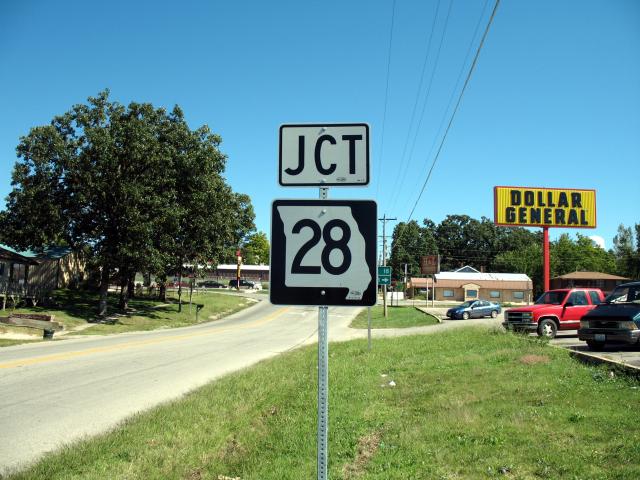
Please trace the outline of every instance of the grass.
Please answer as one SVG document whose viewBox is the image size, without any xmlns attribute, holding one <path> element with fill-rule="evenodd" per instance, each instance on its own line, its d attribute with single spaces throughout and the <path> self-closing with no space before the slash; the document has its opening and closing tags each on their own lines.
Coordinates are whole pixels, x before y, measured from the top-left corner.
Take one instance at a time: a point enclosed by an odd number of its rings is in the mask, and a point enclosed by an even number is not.
<svg viewBox="0 0 640 480">
<path fill-rule="evenodd" d="M 16 345 L 28 343 L 34 343 L 42 341 L 42 338 L 37 339 L 39 338 L 34 337 L 33 339 L 0 339 L 0 348 L 2 347 L 6 347 Z"/>
<path fill-rule="evenodd" d="M 364 340 L 330 345 L 329 452 L 329 478 L 337 479 L 387 480 L 392 479 L 640 479 L 640 435 L 635 414 L 640 408 L 639 383 L 623 377 L 611 376 L 606 370 L 577 363 L 564 350 L 552 348 L 534 339 L 474 328 L 439 334 L 377 340 L 369 353 Z M 316 347 L 307 347 L 261 363 L 257 366 L 226 377 L 176 401 L 135 417 L 111 433 L 66 448 L 11 479 L 195 479 L 294 480 L 316 478 Z"/>
<path fill-rule="evenodd" d="M 388 318 L 383 317 L 383 306 L 375 306 L 371 308 L 371 320 L 372 328 L 403 328 L 419 326 L 434 325 L 438 323 L 438 319 L 413 307 L 388 307 Z M 368 313 L 366 308 L 353 320 L 350 326 L 353 328 L 368 328 Z"/>
<path fill-rule="evenodd" d="M 228 295 L 216 293 L 199 293 L 192 298 L 193 305 L 190 309 L 188 302 L 188 292 L 183 295 L 182 311 L 180 313 L 176 293 L 168 294 L 166 303 L 155 299 L 143 297 L 130 300 L 129 305 L 130 309 L 126 315 L 117 313 L 117 295 L 111 293 L 108 298 L 109 312 L 113 313 L 111 323 L 90 323 L 95 321 L 98 295 L 92 292 L 61 290 L 54 293 L 55 307 L 48 306 L 26 307 L 15 309 L 7 309 L 4 315 L 12 313 L 43 313 L 55 315 L 55 321 L 63 324 L 66 331 L 72 331 L 74 335 L 96 335 L 180 327 L 191 325 L 224 317 L 251 305 L 254 301 L 238 295 Z M 196 304 L 203 305 L 196 322 Z M 55 334 L 53 338 L 65 338 Z"/>
</svg>

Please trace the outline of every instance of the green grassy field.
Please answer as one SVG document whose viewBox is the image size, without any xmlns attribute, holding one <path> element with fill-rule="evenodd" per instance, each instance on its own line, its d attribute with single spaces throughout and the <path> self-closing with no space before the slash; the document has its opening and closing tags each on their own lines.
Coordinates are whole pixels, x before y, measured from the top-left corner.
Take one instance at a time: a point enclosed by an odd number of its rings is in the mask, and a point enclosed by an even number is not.
<svg viewBox="0 0 640 480">
<path fill-rule="evenodd" d="M 178 312 L 178 300 L 175 291 L 168 295 L 165 303 L 155 299 L 143 297 L 130 300 L 129 305 L 130 309 L 125 316 L 116 309 L 118 297 L 111 293 L 108 298 L 111 323 L 94 323 L 98 298 L 97 293 L 68 290 L 60 290 L 55 292 L 54 299 L 58 306 L 54 307 L 48 306 L 27 307 L 15 309 L 8 309 L 0 315 L 8 315 L 12 313 L 32 313 L 51 314 L 55 316 L 55 321 L 63 324 L 65 330 L 70 331 L 75 335 L 87 335 L 106 334 L 180 327 L 217 319 L 231 314 L 255 303 L 255 301 L 239 295 L 228 295 L 210 292 L 200 293 L 193 296 L 191 308 L 188 302 L 188 293 L 183 295 L 182 311 Z M 26 332 L 32 329 L 8 328 L 15 332 Z M 196 304 L 203 305 L 196 318 Z M 6 340 L 12 344 L 25 342 Z M 41 336 L 41 331 L 31 330 Z M 54 338 L 64 338 L 59 335 L 54 335 Z"/>
<path fill-rule="evenodd" d="M 585 366 L 571 359 L 567 352 L 534 339 L 475 328 L 440 334 L 376 340 L 370 353 L 364 340 L 330 345 L 329 452 L 330 478 L 335 479 L 629 479 L 640 479 L 640 436 L 635 415 L 640 409 L 639 383 L 598 368 Z M 12 479 L 188 479 L 295 480 L 316 478 L 316 347 L 308 347 L 283 355 L 217 381 L 179 400 L 135 417 L 111 433 L 74 445 L 46 458 Z"/>
<path fill-rule="evenodd" d="M 371 308 L 371 320 L 372 328 L 404 328 L 418 326 L 434 325 L 438 323 L 438 319 L 413 307 L 388 307 L 388 315 L 386 319 L 383 314 L 383 307 L 378 305 Z M 350 326 L 353 328 L 368 328 L 368 312 L 365 308 L 352 322 Z"/>
</svg>

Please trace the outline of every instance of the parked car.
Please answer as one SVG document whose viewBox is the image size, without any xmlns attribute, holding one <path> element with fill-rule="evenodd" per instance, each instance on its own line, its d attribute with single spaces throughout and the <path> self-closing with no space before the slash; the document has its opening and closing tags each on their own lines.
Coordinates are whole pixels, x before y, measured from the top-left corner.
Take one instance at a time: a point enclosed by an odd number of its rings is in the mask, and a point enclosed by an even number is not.
<svg viewBox="0 0 640 480">
<path fill-rule="evenodd" d="M 260 282 L 253 282 L 248 280 L 242 279 L 240 279 L 240 282 L 239 287 L 242 288 L 261 290 L 262 286 Z M 238 281 L 237 279 L 233 279 L 229 281 L 229 288 L 238 288 Z"/>
<path fill-rule="evenodd" d="M 512 308 L 505 311 L 505 321 L 502 325 L 508 330 L 524 332 L 537 332 L 540 337 L 554 338 L 559 330 L 574 330 L 579 328 L 581 318 L 591 310 L 604 301 L 604 295 L 600 289 L 594 288 L 574 288 L 572 289 L 558 289 L 545 292 L 537 299 L 534 305 Z"/>
<path fill-rule="evenodd" d="M 489 316 L 495 318 L 501 311 L 501 307 L 498 303 L 482 300 L 475 300 L 473 301 L 467 301 L 458 306 L 452 308 L 447 311 L 446 316 L 453 319 L 460 319 L 477 318 Z"/>
<path fill-rule="evenodd" d="M 611 294 L 607 296 L 604 302 L 582 317 L 578 331 L 578 338 L 586 342 L 590 349 L 601 350 L 607 342 L 615 343 L 620 342 L 630 344 L 637 344 L 640 339 L 640 282 L 631 282 L 617 286 Z"/>
<path fill-rule="evenodd" d="M 227 288 L 227 286 L 219 282 L 211 280 L 207 281 L 204 281 L 197 284 L 198 287 L 207 288 Z"/>
</svg>

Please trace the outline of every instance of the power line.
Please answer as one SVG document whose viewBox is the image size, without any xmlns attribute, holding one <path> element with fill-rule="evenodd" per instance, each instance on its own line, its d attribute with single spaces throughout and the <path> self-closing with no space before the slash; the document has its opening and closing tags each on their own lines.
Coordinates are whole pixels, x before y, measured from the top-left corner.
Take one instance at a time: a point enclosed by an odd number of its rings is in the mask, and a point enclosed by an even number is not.
<svg viewBox="0 0 640 480">
<path fill-rule="evenodd" d="M 479 45 L 465 81 L 444 134 L 425 181 L 408 218 L 411 219 L 417 205 L 422 196 L 436 164 L 458 109 L 475 67 L 486 38 L 500 2 L 500 0 L 496 0 L 494 7 Z"/>
<path fill-rule="evenodd" d="M 439 13 L 441 2 L 441 0 L 438 1 L 433 19 L 425 53 L 424 61 L 423 61 L 420 79 L 418 86 L 407 133 L 401 157 L 399 172 L 403 171 L 404 166 L 406 159 L 406 152 L 414 122 L 419 101 L 427 65 L 430 54 L 432 41 L 435 30 L 435 26 Z M 397 176 L 392 191 L 392 198 L 394 198 L 398 187 L 399 176 Z"/>
<path fill-rule="evenodd" d="M 414 151 L 418 135 L 423 121 L 426 108 L 428 103 L 433 82 L 438 65 L 442 48 L 447 31 L 450 15 L 454 1 L 455 0 L 451 0 L 449 6 L 446 17 L 441 38 L 439 43 L 435 61 L 431 74 L 425 98 L 424 99 L 419 117 L 418 116 L 419 121 L 414 134 L 409 152 L 408 158 L 411 159 Z M 402 184 L 407 174 L 408 168 L 401 172 L 402 179 L 400 184 Z M 395 206 L 396 197 L 392 203 L 392 207 Z"/>
<path fill-rule="evenodd" d="M 447 114 L 450 110 L 463 75 L 465 67 L 468 63 L 469 58 L 472 52 L 472 48 L 479 31 L 483 18 L 485 18 L 485 14 L 489 0 L 485 0 L 479 17 L 470 40 L 466 53 L 455 82 L 445 109 L 443 113 L 441 122 L 435 132 L 434 138 L 425 160 L 425 166 L 426 166 L 428 158 L 430 158 L 435 147 L 439 136 L 442 131 L 446 120 Z"/>
<path fill-rule="evenodd" d="M 385 99 L 384 106 L 380 148 L 378 172 L 376 187 L 376 199 L 378 195 L 381 175 L 384 141 L 385 128 L 389 93 L 390 66 L 391 62 L 391 53 L 393 34 L 393 28 L 394 24 L 396 0 L 393 0 L 391 22 L 389 39 L 389 43 L 387 63 L 386 85 L 385 92 Z"/>
<path fill-rule="evenodd" d="M 439 126 L 434 137 L 433 143 L 427 158 L 430 156 L 434 148 L 438 137 L 438 133 L 442 130 L 446 117 L 446 112 L 449 111 L 454 99 L 454 96 L 463 74 L 465 65 L 467 65 L 468 60 L 471 53 L 473 45 L 478 33 L 482 20 L 485 16 L 485 14 L 489 0 L 485 0 L 479 17 L 477 21 L 466 52 L 464 59 L 462 63 L 448 102 Z M 399 192 L 393 199 L 392 204 L 395 206 Z M 406 230 L 402 230 L 398 241 L 400 241 Z M 403 172 L 403 180 L 406 173 L 407 172 Z M 411 150 L 411 156 L 413 153 L 413 146 Z M 414 146 L 415 144 L 415 137 L 414 139 Z"/>
</svg>

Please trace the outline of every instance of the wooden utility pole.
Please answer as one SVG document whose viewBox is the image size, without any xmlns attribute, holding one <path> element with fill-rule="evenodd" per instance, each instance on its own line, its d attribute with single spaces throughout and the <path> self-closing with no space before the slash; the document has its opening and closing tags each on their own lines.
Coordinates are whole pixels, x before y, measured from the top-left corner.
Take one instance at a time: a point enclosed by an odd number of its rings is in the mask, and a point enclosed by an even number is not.
<svg viewBox="0 0 640 480">
<path fill-rule="evenodd" d="M 387 251 L 386 228 L 386 223 L 389 221 L 394 221 L 398 218 L 387 218 L 385 213 L 382 218 L 377 219 L 383 222 L 383 252 L 382 265 L 386 266 Z M 387 285 L 383 285 L 383 313 L 385 318 L 389 317 L 388 316 L 387 305 Z"/>
</svg>

